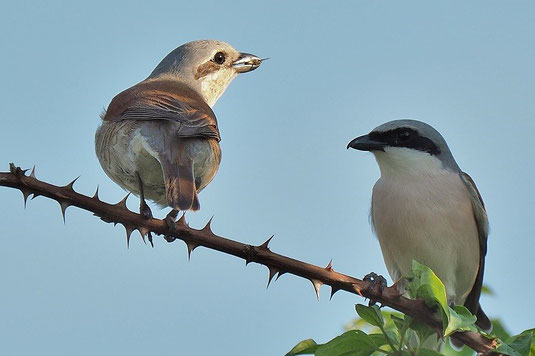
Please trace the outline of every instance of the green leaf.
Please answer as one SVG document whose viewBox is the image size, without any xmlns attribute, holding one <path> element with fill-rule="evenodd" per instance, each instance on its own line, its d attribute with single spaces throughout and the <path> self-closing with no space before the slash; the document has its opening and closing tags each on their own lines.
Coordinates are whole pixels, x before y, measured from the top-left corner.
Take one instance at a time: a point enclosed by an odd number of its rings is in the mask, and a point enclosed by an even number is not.
<svg viewBox="0 0 535 356">
<path fill-rule="evenodd" d="M 285 355 L 288 356 L 297 355 L 310 354 L 314 354 L 319 346 L 313 339 L 307 339 L 300 342 Z"/>
<path fill-rule="evenodd" d="M 380 347 L 388 344 L 388 340 L 387 340 L 385 335 L 383 334 L 375 333 L 369 335 L 372 340 L 373 340 L 377 347 Z"/>
<path fill-rule="evenodd" d="M 402 331 L 405 326 L 406 323 L 404 319 L 392 314 L 390 317 L 392 321 L 395 325 L 398 330 L 398 331 Z"/>
<path fill-rule="evenodd" d="M 429 307 L 438 306 L 443 320 L 443 329 L 446 329 L 449 321 L 449 308 L 447 302 L 446 290 L 444 285 L 432 270 L 428 267 L 417 262 L 418 261 L 412 260 L 412 270 L 408 285 L 410 290 L 414 293 L 416 298 L 420 298 L 424 300 Z"/>
<path fill-rule="evenodd" d="M 418 334 L 415 330 L 409 328 L 406 333 L 404 341 L 404 344 L 405 346 L 416 347 L 419 345 L 420 338 Z"/>
<path fill-rule="evenodd" d="M 371 354 L 378 349 L 378 348 L 374 341 L 370 336 L 359 330 L 351 330 L 333 339 L 327 343 L 319 346 L 314 356 L 340 356 L 344 355 L 359 356 L 366 356 Z"/>
<path fill-rule="evenodd" d="M 416 334 L 420 344 L 421 344 L 426 340 L 432 335 L 436 333 L 434 329 L 431 328 L 424 323 L 420 321 L 415 319 L 411 319 L 410 325 L 410 329 L 412 329 Z"/>
<path fill-rule="evenodd" d="M 355 307 L 357 312 L 359 316 L 370 324 L 377 327 L 382 328 L 384 325 L 384 320 L 380 308 L 376 305 L 371 306 L 371 307 L 360 304 L 357 304 Z"/>
<path fill-rule="evenodd" d="M 494 291 L 487 285 L 483 285 L 481 290 L 481 294 L 487 295 L 491 295 L 491 296 L 495 295 Z"/>
<path fill-rule="evenodd" d="M 535 335 L 535 328 L 531 328 L 531 329 L 524 330 L 521 334 L 518 335 L 528 334 L 528 333 L 532 335 L 532 336 Z"/>
<path fill-rule="evenodd" d="M 520 353 L 507 344 L 505 343 L 501 343 L 496 349 L 496 351 L 507 355 L 514 356 L 522 356 Z"/>
<path fill-rule="evenodd" d="M 529 330 L 517 335 L 512 337 L 507 340 L 506 344 L 515 350 L 520 354 L 524 356 L 528 356 L 531 347 L 532 339 L 532 332 Z"/>
<path fill-rule="evenodd" d="M 502 340 L 506 340 L 511 337 L 511 335 L 505 328 L 501 320 L 497 319 L 493 319 L 491 320 L 492 324 L 492 335 L 494 335 L 498 337 L 498 338 Z"/>
<path fill-rule="evenodd" d="M 357 318 L 355 318 L 351 323 L 351 324 L 345 326 L 346 330 L 346 331 L 351 330 L 362 330 L 368 328 L 370 328 L 370 324 L 368 323 L 363 319 L 359 317 Z"/>
<path fill-rule="evenodd" d="M 416 355 L 419 356 L 442 356 L 442 354 L 441 353 L 434 350 L 421 348 L 417 351 Z"/>
<path fill-rule="evenodd" d="M 388 345 L 390 349 L 391 348 L 388 339 L 396 348 L 399 344 L 399 342 L 398 337 L 396 333 L 392 331 L 386 331 L 386 334 L 375 333 L 369 335 L 373 340 L 375 343 L 377 347 Z"/>
<path fill-rule="evenodd" d="M 475 331 L 477 330 L 474 324 L 477 320 L 476 316 L 472 315 L 469 310 L 465 306 L 457 305 L 452 308 L 449 308 L 449 313 L 450 315 L 449 322 L 445 331 L 444 330 L 444 335 L 447 336 L 456 331 L 465 331 L 470 330 Z"/>
</svg>

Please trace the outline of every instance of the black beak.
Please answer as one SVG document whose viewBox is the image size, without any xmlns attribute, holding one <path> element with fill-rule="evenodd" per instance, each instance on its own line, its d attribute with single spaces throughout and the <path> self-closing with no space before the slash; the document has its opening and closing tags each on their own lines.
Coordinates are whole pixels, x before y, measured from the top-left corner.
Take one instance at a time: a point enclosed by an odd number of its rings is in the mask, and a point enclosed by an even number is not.
<svg viewBox="0 0 535 356">
<path fill-rule="evenodd" d="M 355 138 L 352 141 L 348 143 L 347 148 L 351 148 L 363 151 L 384 151 L 384 147 L 387 145 L 384 142 L 376 141 L 370 138 L 369 135 L 366 135 Z"/>
</svg>

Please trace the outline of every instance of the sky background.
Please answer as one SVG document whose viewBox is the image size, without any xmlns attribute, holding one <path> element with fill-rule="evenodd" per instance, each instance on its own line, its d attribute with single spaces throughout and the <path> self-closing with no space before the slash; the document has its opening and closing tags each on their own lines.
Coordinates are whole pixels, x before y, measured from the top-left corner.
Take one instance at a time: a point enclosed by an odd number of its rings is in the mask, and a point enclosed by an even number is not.
<svg viewBox="0 0 535 356">
<path fill-rule="evenodd" d="M 101 113 L 114 95 L 145 78 L 166 54 L 187 41 L 209 38 L 226 41 L 237 49 L 270 58 L 258 70 L 237 77 L 214 107 L 221 128 L 223 159 L 217 177 L 200 195 L 201 212 L 187 214 L 192 227 L 202 227 L 212 215 L 215 234 L 257 245 L 273 234 L 272 250 L 324 267 L 332 258 L 334 269 L 360 278 L 371 270 L 387 276 L 378 244 L 367 222 L 371 189 L 380 174 L 372 154 L 345 149 L 349 141 L 383 123 L 398 118 L 412 118 L 428 122 L 444 135 L 460 167 L 474 178 L 485 201 L 491 226 L 485 281 L 496 293 L 481 300 L 488 315 L 501 318 L 513 333 L 535 326 L 530 301 L 535 299 L 533 280 L 535 180 L 533 133 L 535 129 L 535 2 L 526 1 L 415 1 L 393 2 L 366 1 L 313 3 L 302 1 L 211 1 L 154 1 L 103 1 L 13 1 L 3 4 L 0 16 L 0 79 L 0 171 L 8 171 L 9 161 L 28 169 L 35 165 L 38 178 L 60 186 L 81 175 L 74 188 L 91 196 L 98 184 L 102 200 L 116 203 L 126 194 L 103 173 L 94 153 L 94 133 Z M 203 248 L 197 249 L 188 263 L 185 244 L 156 238 L 154 249 L 144 245 L 136 232 L 127 250 L 123 227 L 104 223 L 87 211 L 69 207 L 64 225 L 57 202 L 42 197 L 29 201 L 25 211 L 20 191 L 0 187 L 0 271 L 0 354 L 5 355 L 216 355 L 283 355 L 302 339 L 313 338 L 322 343 L 344 331 L 342 326 L 355 316 L 354 305 L 364 299 L 341 291 L 329 302 L 330 288 L 323 286 L 319 303 L 309 281 L 286 274 L 266 290 L 267 268 Z M 138 209 L 138 198 L 128 198 L 132 210 Z M 168 210 L 152 209 L 156 217 L 164 217 Z"/>
</svg>

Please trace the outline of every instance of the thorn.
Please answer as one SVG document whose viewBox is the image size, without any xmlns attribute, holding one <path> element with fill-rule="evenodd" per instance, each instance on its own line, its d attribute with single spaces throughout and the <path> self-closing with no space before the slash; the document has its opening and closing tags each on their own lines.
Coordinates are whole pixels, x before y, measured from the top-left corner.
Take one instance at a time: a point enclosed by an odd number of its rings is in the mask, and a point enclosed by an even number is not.
<svg viewBox="0 0 535 356">
<path fill-rule="evenodd" d="M 127 248 L 129 248 L 129 244 L 131 235 L 134 229 L 134 228 L 128 225 L 124 225 L 126 233 L 127 244 Z"/>
<path fill-rule="evenodd" d="M 148 233 L 148 240 L 151 245 L 152 248 L 154 248 L 154 245 L 152 235 L 150 231 Z"/>
<path fill-rule="evenodd" d="M 273 234 L 271 237 L 267 239 L 264 243 L 257 247 L 262 250 L 269 251 L 269 247 L 268 246 L 270 242 L 274 236 Z"/>
<path fill-rule="evenodd" d="M 183 226 L 188 226 L 188 225 L 185 219 L 185 211 L 182 216 L 180 218 L 176 223 L 176 225 Z"/>
<path fill-rule="evenodd" d="M 338 291 L 341 289 L 336 287 L 331 286 L 331 291 L 329 300 L 332 300 L 333 295 Z"/>
<path fill-rule="evenodd" d="M 278 271 L 278 273 L 275 279 L 276 282 L 282 275 L 286 273 L 286 271 Z"/>
<path fill-rule="evenodd" d="M 40 194 L 34 193 L 33 194 L 31 198 L 31 200 L 35 199 L 36 197 L 40 196 Z"/>
<path fill-rule="evenodd" d="M 98 192 L 99 194 L 99 187 L 98 184 L 95 192 L 93 198 L 94 199 L 98 201 L 99 199 Z"/>
<path fill-rule="evenodd" d="M 321 285 L 323 284 L 323 282 L 319 280 L 314 279 L 310 279 L 314 287 L 315 291 L 318 300 L 319 302 L 320 297 L 319 293 Z"/>
<path fill-rule="evenodd" d="M 59 201 L 59 203 L 62 211 L 62 215 L 64 223 L 65 223 L 65 213 L 67 208 L 71 205 L 68 201 L 64 200 L 63 200 Z"/>
<path fill-rule="evenodd" d="M 26 208 L 27 202 L 28 197 L 32 194 L 31 192 L 25 189 L 21 189 L 22 195 L 23 193 L 24 204 L 24 208 Z"/>
<path fill-rule="evenodd" d="M 143 241 L 146 245 L 145 237 L 149 232 L 149 230 L 144 227 L 138 227 L 137 229 L 140 233 Z"/>
<path fill-rule="evenodd" d="M 30 175 L 30 177 L 35 178 L 36 178 L 35 173 L 35 164 L 32 168 Z"/>
<path fill-rule="evenodd" d="M 211 223 L 213 219 L 213 215 L 208 221 L 206 225 L 201 229 L 201 231 L 206 232 L 207 232 L 213 235 L 213 233 L 211 227 Z"/>
<path fill-rule="evenodd" d="M 327 271 L 332 272 L 333 270 L 332 263 L 332 259 L 331 259 L 327 266 L 325 268 Z"/>
<path fill-rule="evenodd" d="M 122 200 L 115 204 L 115 206 L 117 206 L 124 207 L 122 208 L 128 209 L 126 205 L 126 202 L 128 198 L 131 193 L 129 192 Z"/>
<path fill-rule="evenodd" d="M 279 270 L 273 267 L 268 266 L 269 271 L 269 275 L 267 284 L 266 289 L 268 288 L 274 276 L 278 273 L 279 273 Z"/>
<path fill-rule="evenodd" d="M 363 290 L 356 284 L 352 284 L 353 288 L 354 291 L 359 295 L 364 298 L 367 298 L 365 297 L 364 297 L 361 291 Z"/>
<path fill-rule="evenodd" d="M 185 242 L 187 246 L 188 254 L 188 260 L 190 260 L 191 256 L 191 254 L 195 248 L 197 248 L 199 245 L 190 241 L 191 242 Z"/>
<path fill-rule="evenodd" d="M 81 177 L 79 176 L 77 177 L 65 186 L 62 188 L 70 189 L 68 190 L 74 191 L 73 186 L 76 181 Z"/>
</svg>

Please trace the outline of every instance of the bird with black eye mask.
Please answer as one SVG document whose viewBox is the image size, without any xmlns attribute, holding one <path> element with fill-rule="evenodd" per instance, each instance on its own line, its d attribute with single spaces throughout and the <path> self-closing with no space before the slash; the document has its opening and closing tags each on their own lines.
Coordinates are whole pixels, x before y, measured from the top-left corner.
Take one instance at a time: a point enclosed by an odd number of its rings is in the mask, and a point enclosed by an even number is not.
<svg viewBox="0 0 535 356">
<path fill-rule="evenodd" d="M 443 137 L 431 125 L 415 120 L 395 120 L 379 126 L 366 135 L 355 138 L 346 147 L 373 153 L 379 166 L 381 175 L 373 188 L 371 209 L 370 214 L 373 227 L 379 241 L 387 269 L 393 280 L 397 281 L 410 273 L 413 259 L 431 268 L 445 285 L 449 304 L 464 304 L 477 318 L 477 325 L 486 330 L 491 330 L 491 323 L 479 304 L 487 249 L 488 223 L 486 211 L 481 197 L 473 180 L 459 168 Z M 402 283 L 399 288 L 404 292 Z"/>
</svg>

